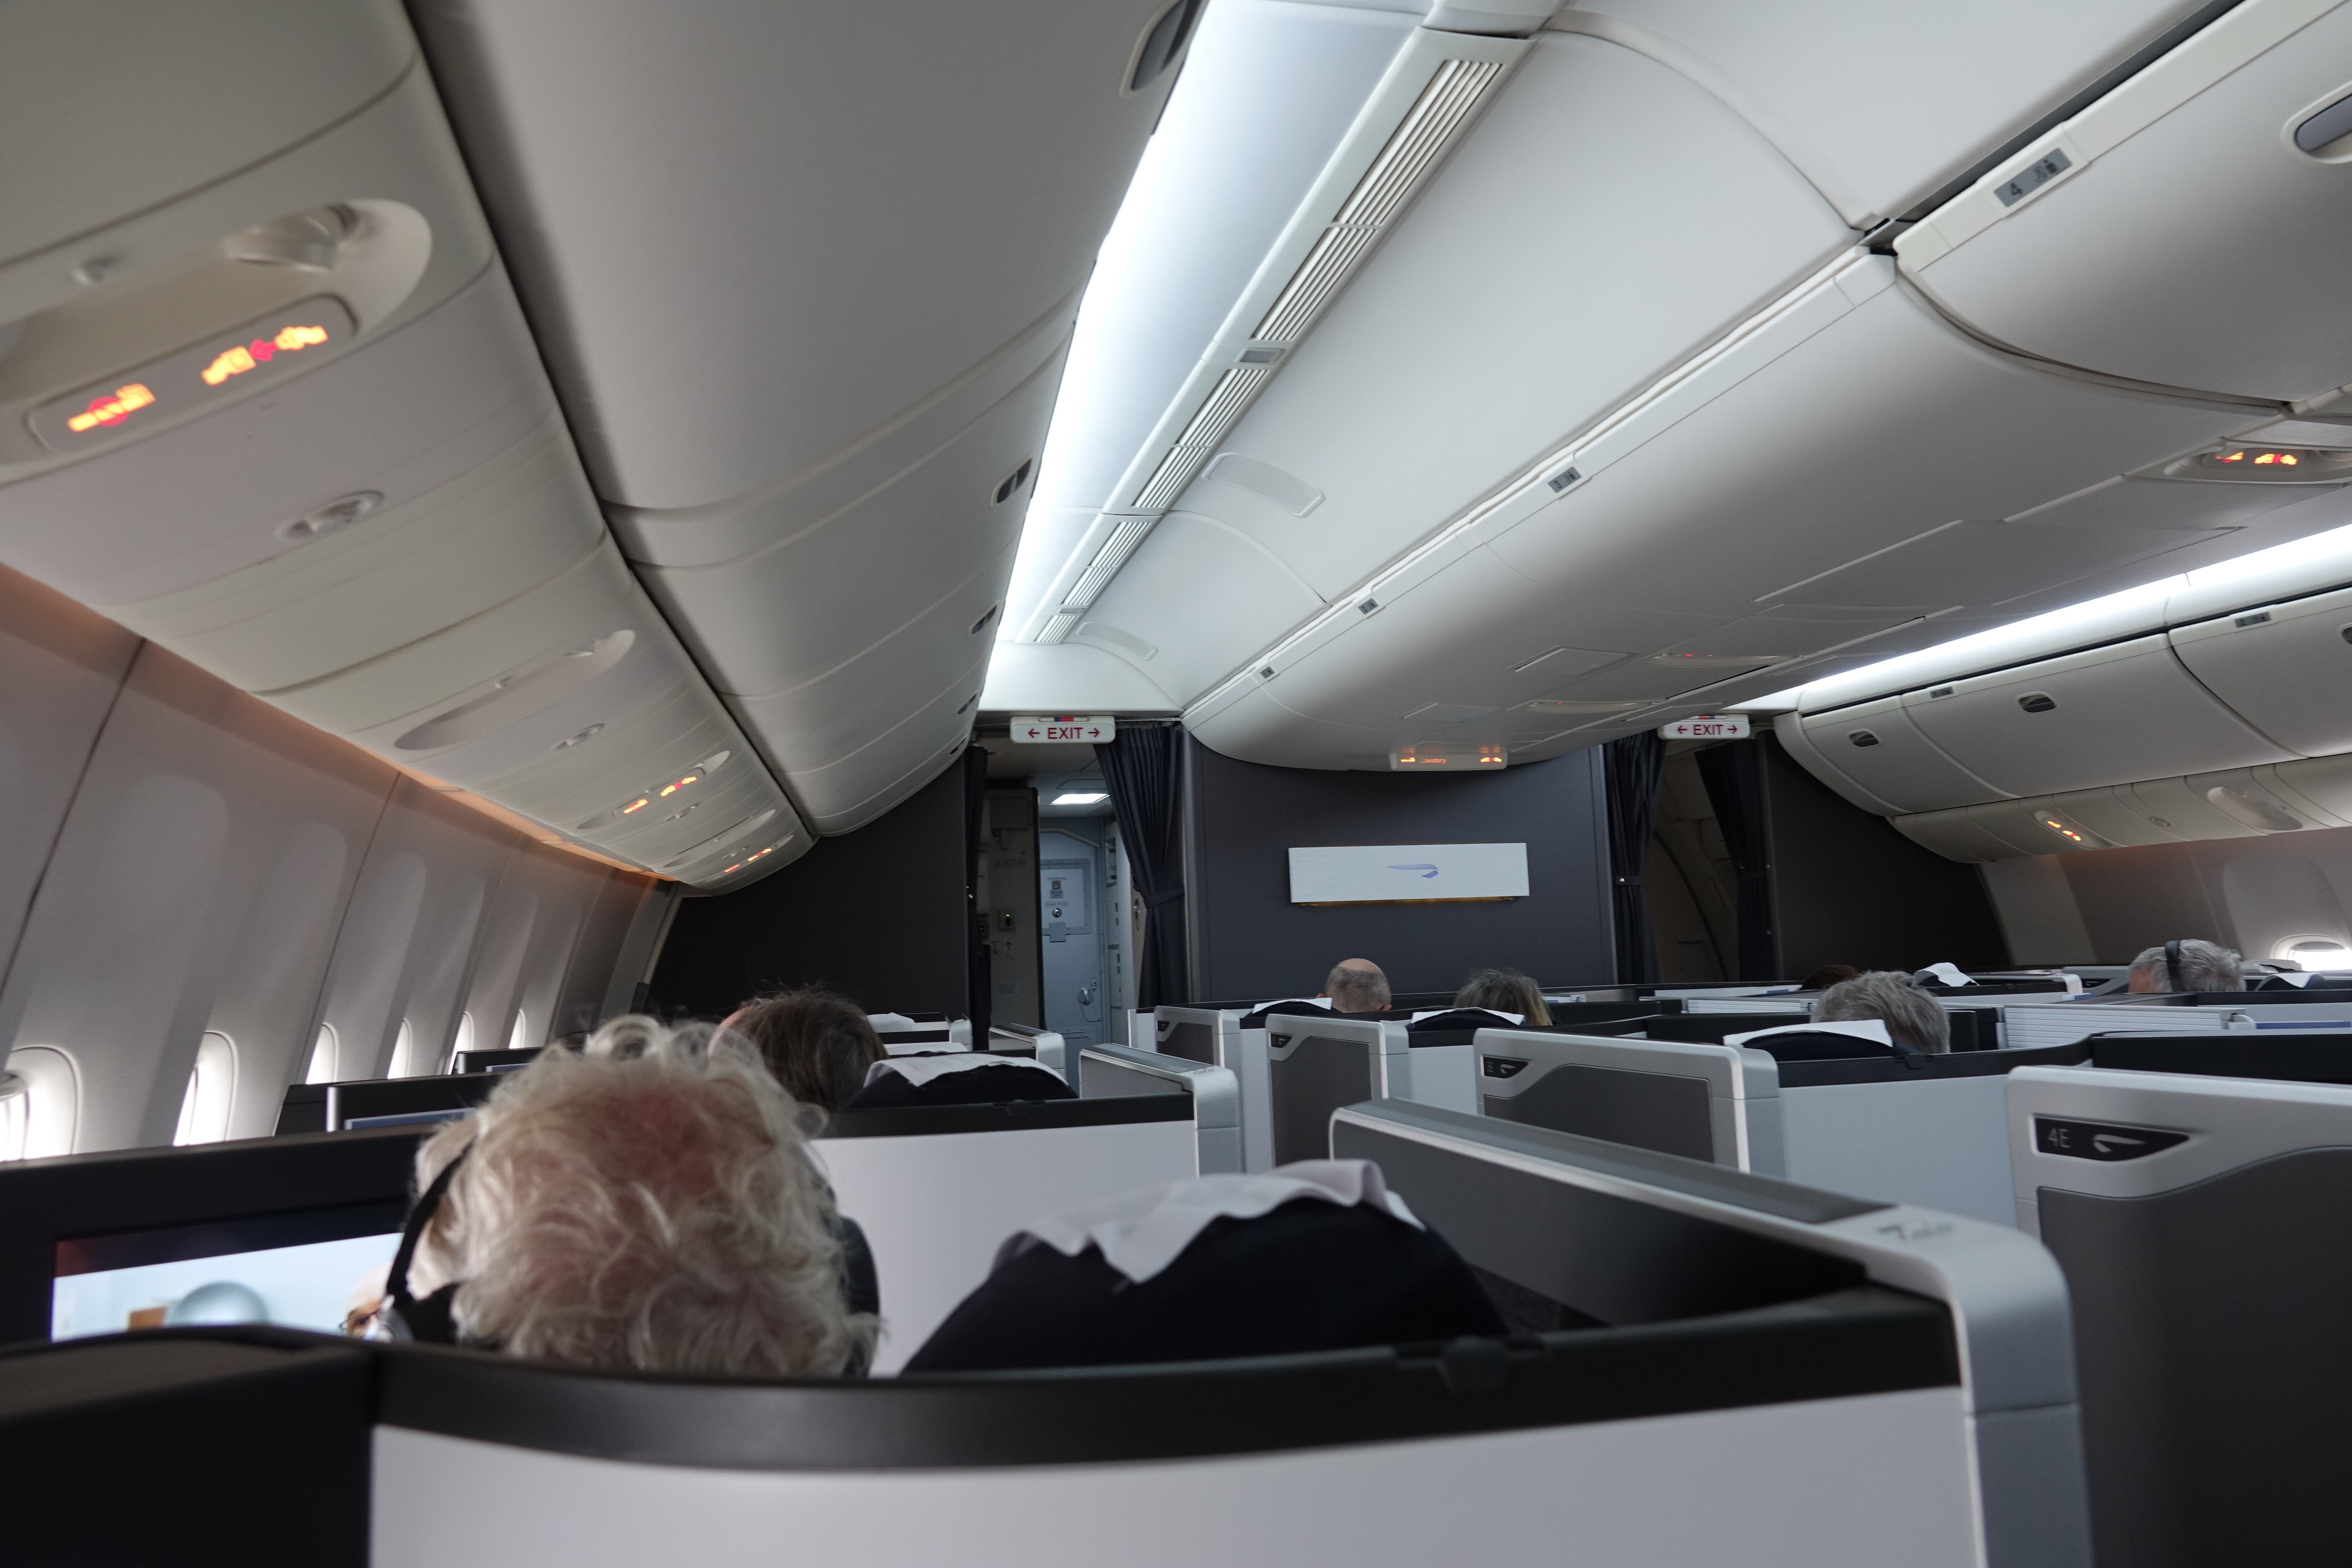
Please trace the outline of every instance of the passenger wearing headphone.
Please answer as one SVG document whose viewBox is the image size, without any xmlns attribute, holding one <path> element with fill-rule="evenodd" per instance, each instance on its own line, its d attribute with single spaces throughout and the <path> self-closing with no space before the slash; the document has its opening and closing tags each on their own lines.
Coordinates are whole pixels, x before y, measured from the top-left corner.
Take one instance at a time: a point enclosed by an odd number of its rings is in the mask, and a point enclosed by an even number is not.
<svg viewBox="0 0 2352 1568">
<path fill-rule="evenodd" d="M 2234 992 L 2246 990 L 2240 953 L 2212 942 L 2195 939 L 2178 939 L 2145 950 L 2132 961 L 2126 988 L 2133 993 Z"/>
<path fill-rule="evenodd" d="M 383 1328 L 390 1334 L 609 1370 L 772 1376 L 856 1373 L 866 1364 L 876 1337 L 871 1257 L 836 1208 L 806 1141 L 804 1110 L 782 1089 L 740 1036 L 670 1031 L 651 1018 L 626 1017 L 603 1026 L 582 1051 L 551 1049 L 509 1078 L 471 1118 L 447 1125 L 417 1152 L 418 1197 L 390 1269 Z"/>
</svg>

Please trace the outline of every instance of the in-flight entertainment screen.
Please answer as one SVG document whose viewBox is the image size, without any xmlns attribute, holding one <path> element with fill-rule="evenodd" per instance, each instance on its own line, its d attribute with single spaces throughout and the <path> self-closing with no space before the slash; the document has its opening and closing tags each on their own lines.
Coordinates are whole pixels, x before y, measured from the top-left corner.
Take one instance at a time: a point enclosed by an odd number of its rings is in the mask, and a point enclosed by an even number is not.
<svg viewBox="0 0 2352 1568">
<path fill-rule="evenodd" d="M 347 1317 L 371 1309 L 383 1293 L 383 1275 L 395 1251 L 406 1205 L 399 1199 L 85 1237 L 62 1238 L 56 1243 L 51 1321 L 53 1341 L 163 1326 L 264 1322 L 331 1332 L 345 1331 Z"/>
</svg>

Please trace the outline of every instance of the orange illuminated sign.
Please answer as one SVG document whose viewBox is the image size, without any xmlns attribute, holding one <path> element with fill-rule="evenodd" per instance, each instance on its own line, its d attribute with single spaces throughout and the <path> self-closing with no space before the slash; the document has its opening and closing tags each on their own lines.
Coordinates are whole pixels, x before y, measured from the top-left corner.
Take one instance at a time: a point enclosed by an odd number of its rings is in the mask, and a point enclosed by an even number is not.
<svg viewBox="0 0 2352 1568">
<path fill-rule="evenodd" d="M 2255 452 L 2240 449 L 2215 455 L 2210 461 L 2216 465 L 2236 465 L 2291 467 L 2299 466 L 2300 459 L 2298 454 L 2283 451 L 2264 451 Z"/>
<path fill-rule="evenodd" d="M 666 798 L 699 781 L 700 774 L 691 773 L 661 787 L 657 793 L 660 797 Z"/>
<path fill-rule="evenodd" d="M 78 434 L 98 427 L 120 426 L 135 411 L 149 406 L 156 401 L 155 395 L 144 384 L 133 383 L 118 388 L 112 394 L 92 398 L 82 412 L 69 416 L 66 422 L 68 429 Z"/>
<path fill-rule="evenodd" d="M 257 338 L 247 343 L 235 345 L 216 355 L 200 374 L 205 385 L 218 385 L 236 376 L 251 371 L 272 361 L 278 353 L 297 352 L 308 347 L 324 344 L 330 341 L 329 330 L 321 325 L 289 324 L 268 338 Z"/>
<path fill-rule="evenodd" d="M 122 437 L 192 408 L 201 399 L 238 395 L 247 387 L 288 374 L 295 365 L 318 363 L 313 349 L 349 342 L 358 329 L 348 310 L 336 299 L 321 296 L 298 302 L 274 314 L 134 368 L 118 371 L 104 384 L 86 386 L 37 405 L 26 416 L 32 432 L 52 451 L 72 451 Z"/>
</svg>

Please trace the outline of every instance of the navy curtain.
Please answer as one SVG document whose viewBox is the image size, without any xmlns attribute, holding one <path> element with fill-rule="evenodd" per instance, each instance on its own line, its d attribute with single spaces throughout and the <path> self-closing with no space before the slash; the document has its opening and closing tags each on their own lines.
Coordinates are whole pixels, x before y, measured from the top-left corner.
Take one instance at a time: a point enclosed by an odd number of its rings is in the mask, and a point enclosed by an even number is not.
<svg viewBox="0 0 2352 1568">
<path fill-rule="evenodd" d="M 1697 752 L 1698 766 L 1737 877 L 1738 980 L 1769 982 L 1781 978 L 1770 874 L 1770 847 L 1762 737 L 1711 746 Z"/>
<path fill-rule="evenodd" d="M 1181 1005 L 1189 999 L 1184 923 L 1181 814 L 1184 731 L 1176 724 L 1130 728 L 1122 723 L 1111 743 L 1098 748 L 1099 762 L 1145 916 L 1138 968 L 1137 1007 L 1149 1011 L 1162 1004 Z"/>
<path fill-rule="evenodd" d="M 1657 977 L 1654 942 L 1643 879 L 1658 809 L 1665 742 L 1654 731 L 1607 742 L 1604 752 L 1617 980 L 1627 983 L 1654 982 Z"/>
</svg>

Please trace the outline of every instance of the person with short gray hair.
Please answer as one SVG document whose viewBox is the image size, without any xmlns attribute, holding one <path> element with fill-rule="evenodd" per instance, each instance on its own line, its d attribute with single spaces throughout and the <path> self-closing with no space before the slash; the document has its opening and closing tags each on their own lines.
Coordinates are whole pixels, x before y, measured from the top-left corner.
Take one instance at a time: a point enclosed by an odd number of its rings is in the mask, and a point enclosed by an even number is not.
<svg viewBox="0 0 2352 1568">
<path fill-rule="evenodd" d="M 843 1226 L 805 1132 L 809 1115 L 776 1083 L 747 1038 L 629 1016 L 604 1025 L 582 1050 L 551 1049 L 504 1081 L 472 1118 L 446 1125 L 416 1153 L 420 1201 L 402 1312 L 446 1314 L 451 1342 L 580 1366 L 654 1373 L 775 1376 L 835 1374 L 864 1366 L 877 1334 L 875 1317 L 851 1309 Z"/>
<path fill-rule="evenodd" d="M 1384 1012 L 1390 1008 L 1391 990 L 1383 972 L 1369 959 L 1347 959 L 1336 965 L 1327 977 L 1322 994 L 1331 1000 L 1331 1011 L 1337 1015 L 1355 1015 Z"/>
<path fill-rule="evenodd" d="M 2241 954 L 2216 943 L 2198 939 L 2183 939 L 2143 950 L 2131 963 L 2126 989 L 2133 993 L 2231 992 L 2246 990 Z"/>
<path fill-rule="evenodd" d="M 1811 1019 L 1815 1022 L 1884 1021 L 1894 1041 L 1929 1055 L 1949 1052 L 1949 1017 L 1935 998 L 1901 973 L 1872 970 L 1832 984 L 1811 1005 Z"/>
</svg>

